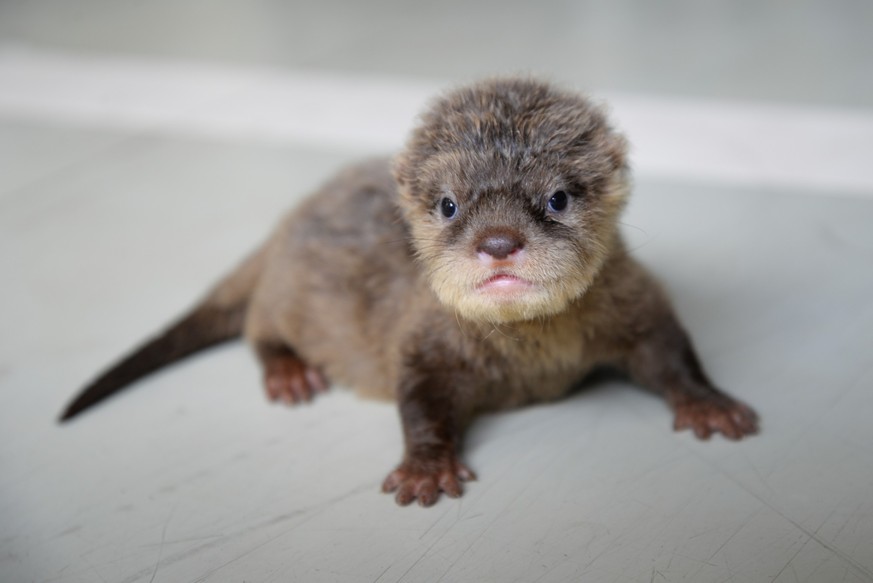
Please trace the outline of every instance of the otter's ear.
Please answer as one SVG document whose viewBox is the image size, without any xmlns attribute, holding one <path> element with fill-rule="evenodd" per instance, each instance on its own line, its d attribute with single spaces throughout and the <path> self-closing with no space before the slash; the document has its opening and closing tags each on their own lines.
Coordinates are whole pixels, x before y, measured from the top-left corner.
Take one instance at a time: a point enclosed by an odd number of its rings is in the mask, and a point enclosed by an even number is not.
<svg viewBox="0 0 873 583">
<path fill-rule="evenodd" d="M 410 165 L 407 153 L 405 152 L 401 152 L 394 157 L 391 164 L 391 168 L 393 176 L 399 187 L 403 189 L 408 186 L 411 181 L 411 178 L 409 170 Z"/>
<path fill-rule="evenodd" d="M 610 121 L 607 108 L 602 105 L 593 107 L 587 128 L 580 136 L 584 142 L 590 142 L 586 144 L 598 152 L 598 157 L 605 165 L 600 168 L 609 172 L 628 168 L 629 164 L 628 156 L 629 150 L 629 144 L 623 133 L 613 127 Z"/>
<path fill-rule="evenodd" d="M 624 135 L 614 129 L 610 129 L 606 136 L 606 146 L 605 150 L 611 163 L 612 170 L 617 170 L 628 167 L 628 159 L 629 145 L 628 141 Z"/>
<path fill-rule="evenodd" d="M 397 184 L 398 201 L 403 208 L 410 208 L 414 207 L 412 194 L 415 189 L 416 177 L 412 169 L 414 167 L 408 151 L 403 151 L 395 156 L 392 162 L 392 173 Z"/>
</svg>

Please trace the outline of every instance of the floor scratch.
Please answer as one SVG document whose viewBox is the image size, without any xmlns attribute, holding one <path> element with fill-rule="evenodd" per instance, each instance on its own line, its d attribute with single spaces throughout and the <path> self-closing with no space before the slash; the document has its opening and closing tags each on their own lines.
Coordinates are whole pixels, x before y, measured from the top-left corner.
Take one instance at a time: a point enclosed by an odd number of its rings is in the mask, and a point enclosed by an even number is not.
<svg viewBox="0 0 873 583">
<path fill-rule="evenodd" d="M 171 510 L 163 527 L 161 537 L 157 560 L 156 561 L 154 567 L 149 583 L 153 583 L 154 581 L 160 565 L 166 541 L 166 536 L 168 528 L 176 509 L 175 505 Z"/>
<path fill-rule="evenodd" d="M 873 574 L 864 566 L 858 563 L 848 555 L 818 536 L 816 531 L 809 530 L 787 515 L 780 509 L 748 487 L 735 477 L 710 460 L 696 452 L 692 453 L 727 479 L 760 502 L 794 527 L 809 539 L 813 540 L 845 563 L 857 574 L 869 581 L 873 582 Z M 796 555 L 796 553 L 779 573 L 780 575 Z"/>
</svg>

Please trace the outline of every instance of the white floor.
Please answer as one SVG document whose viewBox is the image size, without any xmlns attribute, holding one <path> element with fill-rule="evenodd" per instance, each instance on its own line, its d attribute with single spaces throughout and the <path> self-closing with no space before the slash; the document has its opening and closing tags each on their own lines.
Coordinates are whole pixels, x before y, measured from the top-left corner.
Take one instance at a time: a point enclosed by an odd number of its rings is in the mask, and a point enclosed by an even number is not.
<svg viewBox="0 0 873 583">
<path fill-rule="evenodd" d="M 212 5 L 177 10 L 172 3 L 7 2 L 0 9 L 0 582 L 314 581 L 779 581 L 873 581 L 873 142 L 873 87 L 858 63 L 872 48 L 864 4 L 802 2 L 791 18 L 762 6 L 707 12 L 679 2 L 665 3 L 683 23 L 625 1 L 583 8 L 547 1 L 539 26 L 528 8 L 503 14 L 493 42 L 513 40 L 506 27 L 526 25 L 532 33 L 520 46 L 473 48 L 489 4 L 472 4 L 456 36 L 445 34 L 454 20 L 441 13 L 409 14 L 382 0 L 367 10 L 343 4 L 349 18 L 331 27 L 339 1 L 294 21 L 293 4 Z M 623 222 L 637 252 L 664 280 L 715 381 L 758 408 L 763 433 L 739 444 L 674 434 L 663 402 L 620 381 L 603 380 L 563 402 L 482 418 L 469 434 L 465 458 L 480 476 L 460 500 L 442 500 L 433 509 L 399 508 L 378 486 L 401 455 L 399 421 L 391 404 L 360 401 L 342 388 L 292 411 L 265 404 L 254 361 L 242 344 L 231 344 L 164 371 L 68 426 L 55 425 L 55 416 L 83 381 L 178 313 L 261 238 L 284 210 L 349 160 L 393 149 L 427 94 L 463 79 L 516 66 L 609 97 L 618 123 L 631 135 L 638 174 L 635 198 Z M 676 25 L 664 43 L 644 23 Z M 609 67 L 598 68 L 588 50 L 612 51 Z M 392 51 L 391 22 L 402 26 Z M 574 70 L 573 50 L 589 68 Z"/>
</svg>

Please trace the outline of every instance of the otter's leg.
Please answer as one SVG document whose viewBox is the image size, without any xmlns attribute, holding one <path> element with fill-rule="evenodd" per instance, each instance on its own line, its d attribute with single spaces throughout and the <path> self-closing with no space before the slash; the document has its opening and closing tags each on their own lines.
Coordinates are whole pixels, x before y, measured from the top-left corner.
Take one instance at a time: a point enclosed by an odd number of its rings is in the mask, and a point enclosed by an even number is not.
<svg viewBox="0 0 873 583">
<path fill-rule="evenodd" d="M 632 350 L 627 363 L 630 374 L 639 384 L 657 391 L 664 395 L 675 414 L 674 430 L 691 429 L 699 439 L 708 439 L 714 432 L 718 432 L 735 441 L 758 431 L 758 417 L 752 408 L 722 392 L 713 385 L 704 372 L 688 336 L 671 313 L 641 339 Z"/>
<path fill-rule="evenodd" d="M 451 497 L 459 497 L 462 493 L 462 482 L 476 479 L 474 473 L 459 460 L 458 456 L 463 430 L 469 411 L 463 399 L 465 380 L 449 365 L 429 366 L 423 358 L 408 367 L 399 387 L 397 398 L 404 433 L 405 451 L 401 464 L 387 476 L 382 487 L 385 493 L 396 491 L 396 502 L 401 505 L 407 505 L 417 499 L 421 506 L 431 506 L 438 500 L 441 491 Z"/>
<path fill-rule="evenodd" d="M 329 385 L 325 378 L 319 371 L 302 360 L 275 327 L 276 315 L 267 307 L 271 304 L 261 296 L 269 296 L 259 287 L 255 292 L 246 315 L 244 334 L 262 366 L 264 389 L 269 400 L 277 401 L 290 405 L 310 401 L 316 393 L 326 391 Z"/>
<path fill-rule="evenodd" d="M 262 365 L 265 391 L 270 401 L 280 401 L 287 404 L 296 404 L 311 401 L 317 392 L 325 392 L 328 387 L 328 383 L 319 370 L 308 365 L 289 347 L 285 344 L 274 340 L 259 340 L 254 343 L 255 351 Z"/>
</svg>

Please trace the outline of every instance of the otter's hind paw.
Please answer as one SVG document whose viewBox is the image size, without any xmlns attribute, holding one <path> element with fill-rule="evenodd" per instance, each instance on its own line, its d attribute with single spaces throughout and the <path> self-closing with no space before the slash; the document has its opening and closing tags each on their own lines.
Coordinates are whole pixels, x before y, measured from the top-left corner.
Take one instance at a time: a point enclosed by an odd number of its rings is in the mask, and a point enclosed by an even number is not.
<svg viewBox="0 0 873 583">
<path fill-rule="evenodd" d="M 316 394 L 327 390 L 328 384 L 321 372 L 314 368 L 309 366 L 293 354 L 285 354 L 276 356 L 265 363 L 264 378 L 264 384 L 268 398 L 272 401 L 279 401 L 291 405 L 311 401 Z"/>
</svg>

